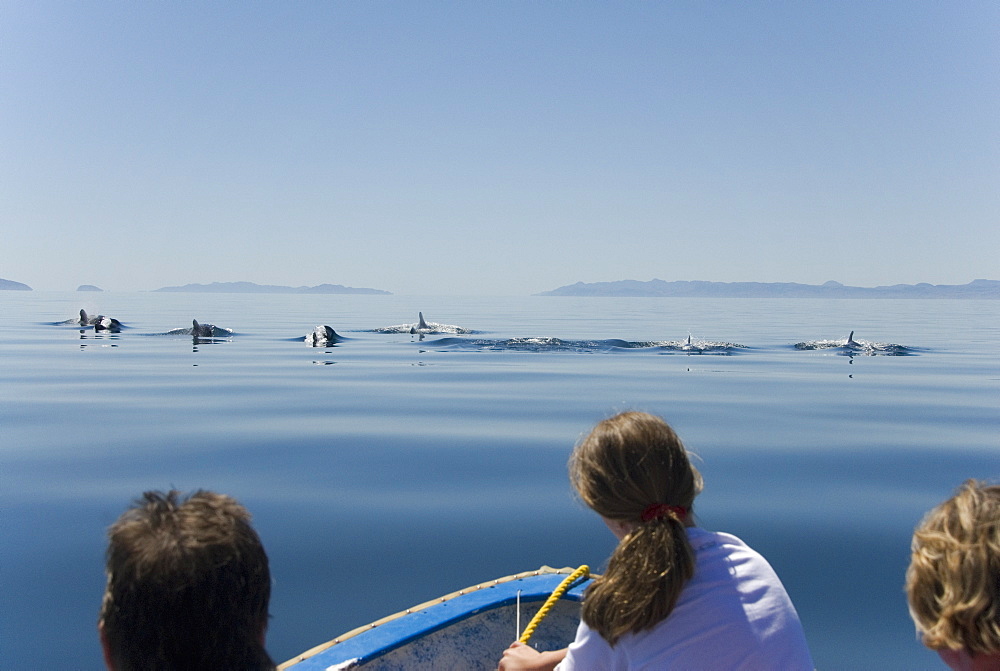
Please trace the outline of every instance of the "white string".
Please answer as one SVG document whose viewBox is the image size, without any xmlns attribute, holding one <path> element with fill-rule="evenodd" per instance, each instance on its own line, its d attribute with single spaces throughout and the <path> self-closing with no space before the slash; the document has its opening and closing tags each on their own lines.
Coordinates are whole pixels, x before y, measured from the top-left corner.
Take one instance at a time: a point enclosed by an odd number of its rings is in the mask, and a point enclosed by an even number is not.
<svg viewBox="0 0 1000 671">
<path fill-rule="evenodd" d="M 516 604 L 516 628 L 514 640 L 516 641 L 520 639 L 520 617 L 521 613 L 520 604 L 520 600 L 521 590 L 518 590 L 516 595 L 517 599 Z"/>
</svg>

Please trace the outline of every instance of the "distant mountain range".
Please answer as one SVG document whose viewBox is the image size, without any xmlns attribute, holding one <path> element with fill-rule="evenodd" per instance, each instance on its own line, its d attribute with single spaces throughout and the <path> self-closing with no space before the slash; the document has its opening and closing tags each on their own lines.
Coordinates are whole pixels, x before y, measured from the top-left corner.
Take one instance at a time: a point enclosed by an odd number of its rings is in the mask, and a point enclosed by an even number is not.
<svg viewBox="0 0 1000 671">
<path fill-rule="evenodd" d="M 25 284 L 10 280 L 0 278 L 0 290 L 11 290 L 32 291 L 31 287 Z"/>
<path fill-rule="evenodd" d="M 979 279 L 964 285 L 934 285 L 923 283 L 912 285 L 901 284 L 868 288 L 847 286 L 835 281 L 829 281 L 821 285 L 813 285 L 794 283 L 783 283 L 680 281 L 668 282 L 654 278 L 647 282 L 628 280 L 609 282 L 586 283 L 580 282 L 537 294 L 541 296 L 668 297 L 805 298 L 944 298 L 967 299 L 1000 299 L 1000 281 Z"/>
<path fill-rule="evenodd" d="M 537 294 L 541 296 L 646 297 L 747 298 L 899 298 L 1000 299 L 1000 280 L 978 279 L 963 285 L 900 284 L 888 286 L 866 287 L 847 286 L 835 281 L 829 281 L 821 285 L 789 283 L 682 281 L 666 281 L 654 279 L 646 282 L 633 280 L 589 283 L 580 282 Z M 159 288 L 157 292 L 321 294 L 347 294 L 392 295 L 388 291 L 331 284 L 294 287 L 274 285 L 260 285 L 249 282 L 216 282 L 211 284 L 192 284 Z M 32 291 L 31 287 L 22 283 L 0 278 L 0 290 Z M 96 287 L 82 284 L 77 291 L 101 291 Z"/>
<path fill-rule="evenodd" d="M 166 287 L 154 290 L 158 292 L 227 293 L 251 293 L 314 294 L 368 294 L 391 295 L 391 292 L 376 289 L 347 287 L 342 285 L 324 284 L 310 287 L 306 286 L 294 287 L 271 285 L 260 285 L 249 282 L 216 282 L 208 285 L 200 284 L 189 284 L 181 286 Z"/>
</svg>

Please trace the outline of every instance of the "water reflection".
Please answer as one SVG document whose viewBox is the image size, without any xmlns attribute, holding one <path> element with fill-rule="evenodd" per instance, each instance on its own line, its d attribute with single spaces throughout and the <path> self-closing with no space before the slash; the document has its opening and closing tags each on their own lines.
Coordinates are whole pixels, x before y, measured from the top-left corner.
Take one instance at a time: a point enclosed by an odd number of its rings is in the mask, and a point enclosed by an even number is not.
<svg viewBox="0 0 1000 671">
<path fill-rule="evenodd" d="M 228 342 L 232 342 L 231 338 L 224 338 L 202 337 L 195 335 L 192 338 L 192 352 L 198 352 L 198 345 L 207 345 Z"/>
<path fill-rule="evenodd" d="M 120 337 L 117 332 L 103 331 L 96 332 L 91 330 L 87 330 L 81 329 L 79 339 L 82 341 L 94 340 L 97 341 L 117 341 Z M 99 345 L 101 347 L 110 347 L 114 348 L 118 347 L 117 342 L 106 342 Z M 80 346 L 81 350 L 85 350 L 89 343 L 82 342 Z"/>
</svg>

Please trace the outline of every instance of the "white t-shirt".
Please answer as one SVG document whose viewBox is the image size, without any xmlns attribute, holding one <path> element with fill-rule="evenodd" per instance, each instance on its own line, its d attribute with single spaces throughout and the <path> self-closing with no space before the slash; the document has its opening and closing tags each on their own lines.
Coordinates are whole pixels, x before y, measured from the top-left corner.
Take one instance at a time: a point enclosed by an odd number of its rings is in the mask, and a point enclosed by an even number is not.
<svg viewBox="0 0 1000 671">
<path fill-rule="evenodd" d="M 566 658 L 556 667 L 558 671 L 708 670 L 791 671 L 814 669 L 802 627 L 793 605 L 778 577 L 765 559 L 735 536 L 688 527 L 687 534 L 696 556 L 694 576 L 685 585 L 671 614 L 651 629 L 622 636 L 614 648 L 581 620 L 575 640 L 569 647 Z"/>
</svg>

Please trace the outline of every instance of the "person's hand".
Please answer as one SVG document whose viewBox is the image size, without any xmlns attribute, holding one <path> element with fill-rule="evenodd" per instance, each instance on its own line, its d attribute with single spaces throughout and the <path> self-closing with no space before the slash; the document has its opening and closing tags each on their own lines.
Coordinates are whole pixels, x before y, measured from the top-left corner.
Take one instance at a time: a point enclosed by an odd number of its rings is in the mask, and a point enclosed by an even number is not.
<svg viewBox="0 0 1000 671">
<path fill-rule="evenodd" d="M 540 652 L 519 641 L 514 643 L 504 651 L 497 671 L 552 671 L 566 655 L 566 649 L 556 651 Z"/>
</svg>

